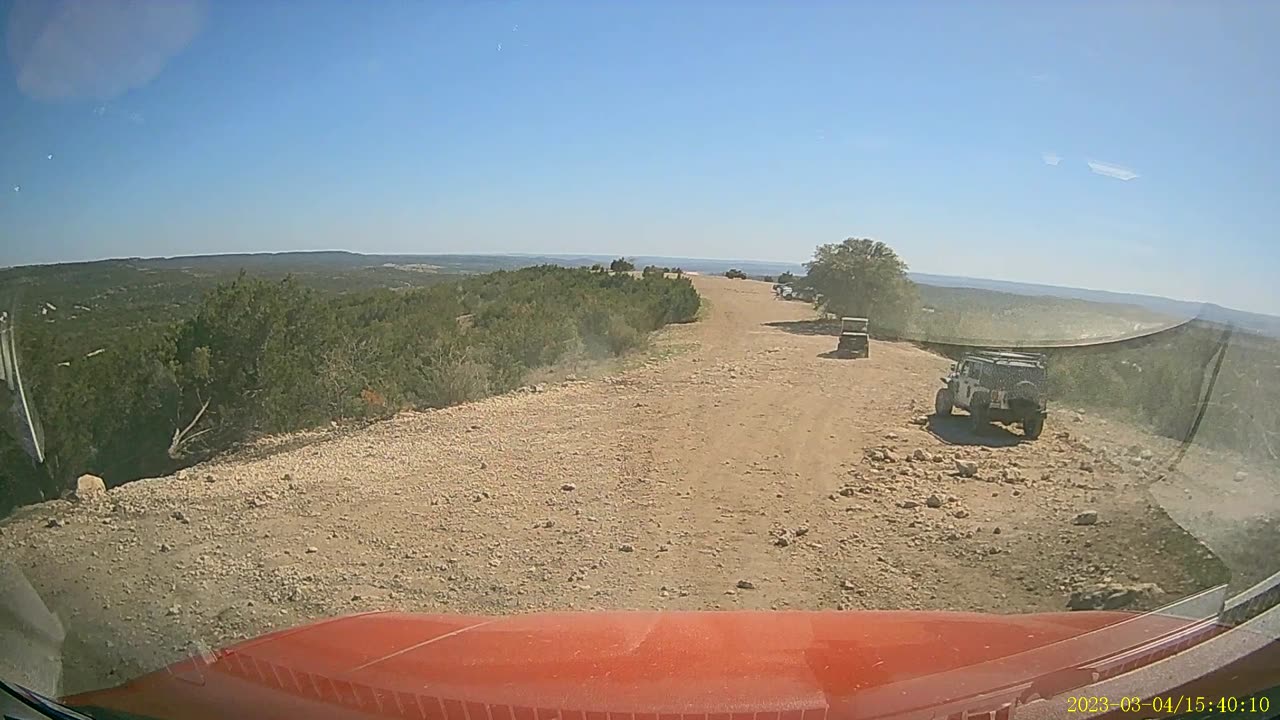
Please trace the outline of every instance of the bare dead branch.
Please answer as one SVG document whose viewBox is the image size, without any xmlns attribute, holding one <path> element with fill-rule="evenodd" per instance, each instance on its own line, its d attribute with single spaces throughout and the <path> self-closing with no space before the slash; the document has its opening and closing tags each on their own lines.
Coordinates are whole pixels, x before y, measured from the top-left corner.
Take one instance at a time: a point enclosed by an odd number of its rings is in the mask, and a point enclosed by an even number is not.
<svg viewBox="0 0 1280 720">
<path fill-rule="evenodd" d="M 184 428 L 175 430 L 168 452 L 170 458 L 176 460 L 180 459 L 185 455 L 184 446 L 192 440 L 209 431 L 209 427 L 191 435 L 192 428 L 201 420 L 208 408 L 212 399 L 203 401 L 202 406 L 188 425 Z"/>
</svg>

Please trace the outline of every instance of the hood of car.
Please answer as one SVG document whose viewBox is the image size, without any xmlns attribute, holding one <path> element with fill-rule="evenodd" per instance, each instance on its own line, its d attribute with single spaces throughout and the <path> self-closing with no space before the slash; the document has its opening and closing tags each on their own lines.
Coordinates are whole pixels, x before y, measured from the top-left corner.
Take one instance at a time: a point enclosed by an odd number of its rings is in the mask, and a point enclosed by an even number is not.
<svg viewBox="0 0 1280 720">
<path fill-rule="evenodd" d="M 778 720 L 804 720 L 835 711 L 840 717 L 872 717 L 899 707 L 907 696 L 915 706 L 990 702 L 991 693 L 1015 693 L 1049 677 L 1070 685 L 1083 664 L 1142 645 L 1186 626 L 1186 621 L 1161 616 L 1103 612 L 1056 613 L 1013 616 L 931 612 L 633 612 L 544 614 L 503 617 L 377 613 L 340 618 L 278 632 L 175 665 L 117 688 L 70 698 L 71 704 L 112 708 L 157 718 L 274 717 L 417 717 L 444 720 L 540 720 L 544 717 L 605 720 L 604 712 L 650 718 L 778 713 Z"/>
</svg>

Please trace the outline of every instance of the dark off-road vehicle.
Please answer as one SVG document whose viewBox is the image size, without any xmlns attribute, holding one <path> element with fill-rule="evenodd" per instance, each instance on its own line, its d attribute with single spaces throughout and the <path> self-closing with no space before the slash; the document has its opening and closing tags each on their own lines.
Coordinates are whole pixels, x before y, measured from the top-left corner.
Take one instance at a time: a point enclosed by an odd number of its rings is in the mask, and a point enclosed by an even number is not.
<svg viewBox="0 0 1280 720">
<path fill-rule="evenodd" d="M 843 317 L 841 321 L 841 330 L 836 353 L 838 357 L 853 358 L 869 358 L 869 321 L 865 318 Z"/>
<path fill-rule="evenodd" d="M 935 411 L 938 416 L 949 416 L 955 406 L 968 411 L 976 432 L 982 432 L 990 422 L 1021 425 L 1025 438 L 1036 439 L 1042 432 L 1047 411 L 1047 363 L 1044 355 L 1031 353 L 984 351 L 969 354 L 953 367 L 950 375 L 942 379 L 946 386 L 938 391 L 935 400 Z"/>
</svg>

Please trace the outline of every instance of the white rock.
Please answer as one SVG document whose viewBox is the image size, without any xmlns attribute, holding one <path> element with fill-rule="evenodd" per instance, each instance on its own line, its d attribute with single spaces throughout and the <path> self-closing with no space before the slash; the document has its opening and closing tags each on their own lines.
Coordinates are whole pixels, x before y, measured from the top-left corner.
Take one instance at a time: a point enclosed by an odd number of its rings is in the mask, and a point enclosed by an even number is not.
<svg viewBox="0 0 1280 720">
<path fill-rule="evenodd" d="M 90 474 L 84 474 L 79 477 L 76 482 L 76 486 L 72 494 L 73 499 L 79 501 L 88 501 L 104 497 L 106 493 L 105 481 L 100 477 Z"/>
<path fill-rule="evenodd" d="M 1113 610 L 1128 606 L 1139 600 L 1164 593 L 1163 589 L 1153 583 L 1143 583 L 1132 585 L 1127 585 L 1116 583 L 1103 583 L 1072 592 L 1067 603 L 1070 610 Z"/>
<path fill-rule="evenodd" d="M 1085 526 L 1097 524 L 1098 518 L 1098 514 L 1096 510 L 1086 510 L 1080 512 L 1074 517 L 1072 522 L 1074 525 Z"/>
</svg>

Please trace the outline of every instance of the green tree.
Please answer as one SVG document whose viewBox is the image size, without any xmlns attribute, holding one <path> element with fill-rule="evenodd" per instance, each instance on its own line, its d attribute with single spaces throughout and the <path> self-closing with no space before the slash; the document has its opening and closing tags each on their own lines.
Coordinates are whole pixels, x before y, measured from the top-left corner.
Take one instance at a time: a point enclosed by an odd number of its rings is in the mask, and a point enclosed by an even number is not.
<svg viewBox="0 0 1280 720">
<path fill-rule="evenodd" d="M 794 282 L 796 278 L 793 273 L 789 272 L 784 272 L 777 276 L 777 283 L 786 285 Z"/>
<path fill-rule="evenodd" d="M 194 318 L 182 324 L 177 335 L 173 373 L 183 393 L 169 455 L 179 459 L 202 446 L 221 446 L 255 431 L 274 432 L 293 430 L 324 420 L 326 410 L 318 379 L 334 327 L 328 306 L 316 294 L 290 278 L 275 284 L 242 276 L 235 281 L 219 286 L 201 302 Z"/>
<path fill-rule="evenodd" d="M 611 272 L 620 273 L 630 272 L 635 270 L 635 266 L 633 262 L 624 257 L 621 257 L 611 262 L 609 268 Z"/>
<path fill-rule="evenodd" d="M 914 306 L 916 294 L 914 284 L 906 276 L 907 266 L 891 247 L 881 242 L 868 239 L 849 238 L 840 243 L 820 245 L 815 252 L 814 259 L 806 264 L 807 272 L 804 284 L 820 295 L 819 305 L 826 311 L 838 316 L 871 317 L 874 326 L 892 331 L 904 328 Z"/>
</svg>

